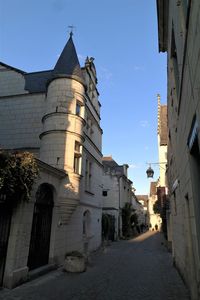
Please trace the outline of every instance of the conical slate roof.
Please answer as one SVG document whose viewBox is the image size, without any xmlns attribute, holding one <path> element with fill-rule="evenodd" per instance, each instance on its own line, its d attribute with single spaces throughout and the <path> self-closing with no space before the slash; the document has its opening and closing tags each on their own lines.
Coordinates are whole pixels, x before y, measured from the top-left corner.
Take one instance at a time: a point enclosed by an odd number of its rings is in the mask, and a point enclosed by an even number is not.
<svg viewBox="0 0 200 300">
<path fill-rule="evenodd" d="M 84 79 L 76 51 L 73 41 L 72 36 L 72 34 L 70 34 L 70 37 L 61 54 L 54 68 L 53 72 L 54 76 L 58 75 L 64 76 L 68 76 L 76 79 L 82 81 L 80 82 L 84 83 Z"/>
</svg>

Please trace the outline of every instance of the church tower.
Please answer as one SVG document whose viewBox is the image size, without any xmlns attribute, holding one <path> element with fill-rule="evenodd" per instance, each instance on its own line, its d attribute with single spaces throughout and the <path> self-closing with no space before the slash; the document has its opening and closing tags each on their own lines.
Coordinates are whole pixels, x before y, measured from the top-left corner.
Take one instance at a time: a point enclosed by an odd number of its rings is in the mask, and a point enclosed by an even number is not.
<svg viewBox="0 0 200 300">
<path fill-rule="evenodd" d="M 78 193 L 80 180 L 82 171 L 82 145 L 84 141 L 83 132 L 83 128 L 85 124 L 84 116 L 85 114 L 85 83 L 73 41 L 71 32 L 70 37 L 59 58 L 52 72 L 52 76 L 47 85 L 46 104 L 46 111 L 42 119 L 43 125 L 43 131 L 40 136 L 41 141 L 40 156 L 41 160 L 54 167 L 67 171 L 70 181 L 73 185 L 75 193 Z"/>
</svg>

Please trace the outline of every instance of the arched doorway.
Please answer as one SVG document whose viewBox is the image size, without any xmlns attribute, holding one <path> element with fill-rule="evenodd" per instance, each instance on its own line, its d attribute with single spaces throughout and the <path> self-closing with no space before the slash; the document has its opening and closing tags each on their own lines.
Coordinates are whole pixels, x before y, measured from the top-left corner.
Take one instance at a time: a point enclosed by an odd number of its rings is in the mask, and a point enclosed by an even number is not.
<svg viewBox="0 0 200 300">
<path fill-rule="evenodd" d="M 8 242 L 10 230 L 11 216 L 12 211 L 10 206 L 9 206 L 5 203 L 0 201 L 0 286 L 2 286 L 3 282 L 4 271 L 5 267 L 7 252 Z"/>
<path fill-rule="evenodd" d="M 45 184 L 40 185 L 37 191 L 36 196 L 36 202 L 34 208 L 33 220 L 32 225 L 31 238 L 29 251 L 28 264 L 29 270 L 31 270 L 42 266 L 48 264 L 49 256 L 50 237 L 51 233 L 52 214 L 54 202 L 53 201 L 53 188 L 49 184 L 43 183 Z"/>
</svg>

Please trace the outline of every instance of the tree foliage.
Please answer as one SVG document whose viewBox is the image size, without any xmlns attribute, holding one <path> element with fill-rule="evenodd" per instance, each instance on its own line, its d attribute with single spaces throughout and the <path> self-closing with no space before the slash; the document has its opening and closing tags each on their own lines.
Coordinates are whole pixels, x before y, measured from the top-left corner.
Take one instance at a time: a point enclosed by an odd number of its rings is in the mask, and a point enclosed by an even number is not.
<svg viewBox="0 0 200 300">
<path fill-rule="evenodd" d="M 30 199 L 30 195 L 33 184 L 38 175 L 38 167 L 33 155 L 28 152 L 9 152 L 1 150 L 0 153 L 0 196 L 6 199 L 6 201 L 11 201 L 13 204 L 21 200 L 27 201 Z"/>
<path fill-rule="evenodd" d="M 132 209 L 132 204 L 127 202 L 122 209 L 122 231 L 124 236 L 126 237 L 130 236 L 131 232 L 131 217 L 134 211 L 133 207 Z"/>
<path fill-rule="evenodd" d="M 162 209 L 161 200 L 159 199 L 154 203 L 153 208 L 155 214 L 159 214 L 161 217 L 162 211 Z"/>
</svg>

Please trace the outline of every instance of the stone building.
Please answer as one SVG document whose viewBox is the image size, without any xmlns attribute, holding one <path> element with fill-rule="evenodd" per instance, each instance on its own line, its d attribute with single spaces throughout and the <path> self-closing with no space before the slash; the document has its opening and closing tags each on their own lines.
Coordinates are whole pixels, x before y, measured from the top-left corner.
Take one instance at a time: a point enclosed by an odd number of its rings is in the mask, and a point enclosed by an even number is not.
<svg viewBox="0 0 200 300">
<path fill-rule="evenodd" d="M 159 165 L 159 175 L 160 173 L 158 184 L 159 186 L 164 187 L 166 186 L 166 176 L 167 156 L 167 143 L 168 139 L 167 135 L 168 133 L 167 120 L 167 105 L 161 104 L 160 101 L 160 96 L 159 94 L 157 95 L 158 101 L 158 127 L 157 131 L 158 143 Z"/>
<path fill-rule="evenodd" d="M 118 165 L 112 156 L 105 156 L 102 160 L 104 169 L 103 176 L 103 184 L 102 188 L 103 202 L 103 213 L 108 215 L 111 217 L 113 224 L 113 240 L 117 239 L 123 236 L 122 229 L 122 209 L 125 205 L 125 203 L 131 203 L 132 191 L 132 181 L 128 179 L 128 174 L 127 172 L 128 168 L 128 164 Z"/>
<path fill-rule="evenodd" d="M 101 146 L 102 130 L 100 126 L 100 104 L 98 100 L 97 77 L 93 58 L 86 58 L 85 65 L 81 69 L 71 34 L 53 70 L 29 73 L 22 71 L 4 63 L 0 63 L 0 148 L 8 150 L 28 151 L 34 153 L 40 169 L 40 176 L 33 189 L 31 200 L 27 203 L 22 203 L 10 211 L 4 203 L 0 203 L 0 244 L 4 243 L 4 247 L 0 254 L 0 286 L 6 286 L 11 288 L 26 280 L 32 271 L 40 267 L 52 264 L 57 265 L 62 264 L 66 253 L 75 250 L 86 253 L 98 248 L 101 243 L 102 185 L 102 161 Z"/>
<path fill-rule="evenodd" d="M 158 101 L 158 126 L 157 130 L 158 144 L 159 166 L 159 178 L 157 182 L 157 193 L 158 201 L 159 201 L 161 205 L 162 229 L 169 243 L 169 247 L 171 247 L 171 218 L 170 211 L 168 207 L 168 192 L 166 176 L 167 166 L 167 153 L 168 135 L 167 112 L 167 105 L 163 104 L 161 104 L 160 100 L 160 96 L 158 93 L 157 97 Z"/>
<path fill-rule="evenodd" d="M 200 133 L 199 129 L 200 119 L 200 97 L 199 93 L 200 87 L 200 4 L 199 0 L 185 0 L 175 1 L 157 0 L 158 23 L 159 49 L 160 52 L 167 52 L 167 67 L 168 89 L 167 101 L 168 111 L 168 168 L 167 173 L 172 222 L 172 247 L 174 262 L 181 274 L 190 290 L 192 299 L 200 299 L 200 204 L 199 200 L 200 194 Z"/>
<path fill-rule="evenodd" d="M 150 183 L 150 191 L 148 199 L 148 210 L 149 222 L 149 226 L 150 230 L 154 230 L 155 229 L 155 225 L 158 225 L 158 228 L 160 231 L 162 223 L 162 219 L 161 219 L 160 215 L 154 212 L 154 205 L 158 199 L 157 192 L 157 188 L 158 182 L 156 181 Z"/>
<path fill-rule="evenodd" d="M 133 204 L 133 208 L 136 209 L 136 213 L 138 217 L 138 225 L 142 225 L 149 226 L 149 218 L 148 205 L 149 199 L 148 195 L 136 195 L 136 196 L 132 198 L 136 198 Z"/>
</svg>

